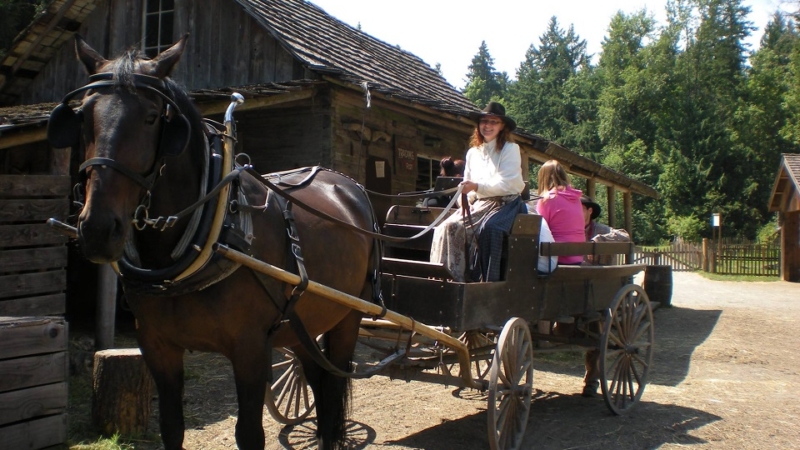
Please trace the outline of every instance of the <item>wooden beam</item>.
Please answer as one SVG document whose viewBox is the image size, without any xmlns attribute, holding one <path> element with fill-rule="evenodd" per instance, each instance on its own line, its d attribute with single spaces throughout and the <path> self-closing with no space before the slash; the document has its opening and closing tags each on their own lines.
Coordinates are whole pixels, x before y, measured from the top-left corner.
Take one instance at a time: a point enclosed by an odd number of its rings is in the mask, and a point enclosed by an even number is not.
<svg viewBox="0 0 800 450">
<path fill-rule="evenodd" d="M 316 89 L 302 89 L 304 90 L 293 91 L 266 97 L 262 97 L 246 99 L 244 103 L 236 107 L 236 112 L 270 107 L 312 98 L 316 94 Z M 212 102 L 196 104 L 197 108 L 204 116 L 224 113 L 230 104 L 230 99 Z"/>
<path fill-rule="evenodd" d="M 4 149 L 46 140 L 46 127 L 38 127 L 31 130 L 22 131 L 17 133 L 7 134 L 0 136 L 0 149 Z"/>
<path fill-rule="evenodd" d="M 596 182 L 594 178 L 588 178 L 586 181 L 586 193 L 590 198 L 594 200 L 596 197 Z"/>
<path fill-rule="evenodd" d="M 628 192 L 623 193 L 624 215 L 624 222 L 625 230 L 628 231 L 630 237 L 633 242 L 634 238 L 633 233 L 632 210 L 632 193 Z"/>
<path fill-rule="evenodd" d="M 468 118 L 449 113 L 434 110 L 427 106 L 376 92 L 371 92 L 371 99 L 372 107 L 378 106 L 385 109 L 401 113 L 406 115 L 419 116 L 419 114 L 410 114 L 409 109 L 425 114 L 420 120 L 456 131 L 464 133 L 470 133 L 476 124 Z M 324 80 L 329 82 L 335 86 L 341 87 L 348 91 L 356 92 L 363 97 L 363 88 L 355 84 L 344 82 L 335 78 L 327 76 L 323 76 Z"/>
<path fill-rule="evenodd" d="M 607 198 L 608 210 L 608 225 L 613 228 L 616 228 L 616 204 L 615 206 L 616 187 L 613 185 L 607 187 L 608 194 Z"/>
</svg>

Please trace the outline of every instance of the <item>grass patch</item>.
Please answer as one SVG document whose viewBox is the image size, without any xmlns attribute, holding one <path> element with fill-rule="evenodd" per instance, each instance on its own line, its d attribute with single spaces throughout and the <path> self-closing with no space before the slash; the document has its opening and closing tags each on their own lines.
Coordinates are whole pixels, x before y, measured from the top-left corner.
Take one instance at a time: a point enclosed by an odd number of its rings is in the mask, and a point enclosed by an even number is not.
<svg viewBox="0 0 800 450">
<path fill-rule="evenodd" d="M 534 359 L 542 362 L 546 362 L 558 365 L 570 366 L 576 364 L 583 364 L 583 351 L 576 350 L 560 351 L 538 351 L 534 350 Z"/>
<path fill-rule="evenodd" d="M 777 276 L 764 276 L 742 275 L 732 275 L 716 274 L 708 272 L 698 271 L 696 273 L 707 279 L 717 281 L 746 282 L 775 282 L 781 279 Z"/>
<path fill-rule="evenodd" d="M 70 450 L 134 450 L 135 448 L 132 444 L 125 442 L 120 442 L 120 435 L 115 435 L 110 438 L 100 438 L 96 441 L 88 444 L 79 444 L 70 446 Z"/>
</svg>

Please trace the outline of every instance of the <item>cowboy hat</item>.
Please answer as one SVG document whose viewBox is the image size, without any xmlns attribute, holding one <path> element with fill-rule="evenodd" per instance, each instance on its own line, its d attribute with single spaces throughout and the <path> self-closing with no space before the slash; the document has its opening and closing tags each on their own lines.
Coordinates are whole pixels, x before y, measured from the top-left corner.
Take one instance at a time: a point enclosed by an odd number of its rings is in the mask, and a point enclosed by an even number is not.
<svg viewBox="0 0 800 450">
<path fill-rule="evenodd" d="M 480 112 L 474 112 L 470 114 L 470 117 L 478 123 L 483 118 L 489 116 L 496 117 L 502 120 L 505 124 L 508 131 L 513 131 L 516 127 L 516 122 L 511 118 L 505 115 L 505 109 L 503 105 L 497 102 L 489 102 L 485 108 Z"/>
<path fill-rule="evenodd" d="M 599 204 L 595 202 L 589 197 L 587 195 L 583 194 L 581 198 L 581 202 L 583 205 L 592 209 L 592 212 L 590 218 L 591 220 L 595 220 L 601 213 L 601 208 Z"/>
</svg>

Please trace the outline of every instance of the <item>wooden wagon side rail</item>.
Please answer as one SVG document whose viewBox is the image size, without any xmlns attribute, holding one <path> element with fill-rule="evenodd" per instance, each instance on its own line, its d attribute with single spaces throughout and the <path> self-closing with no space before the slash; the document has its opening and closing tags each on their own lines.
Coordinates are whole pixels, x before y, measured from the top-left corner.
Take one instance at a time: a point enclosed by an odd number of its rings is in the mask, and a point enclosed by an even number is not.
<svg viewBox="0 0 800 450">
<path fill-rule="evenodd" d="M 633 255 L 635 247 L 632 242 L 587 242 L 569 243 L 563 242 L 559 243 L 547 242 L 540 243 L 540 255 L 545 256 L 599 255 L 606 255 L 625 254 L 629 259 Z M 630 263 L 630 261 L 625 262 Z"/>
<path fill-rule="evenodd" d="M 469 369 L 470 359 L 468 347 L 456 338 L 444 333 L 424 324 L 390 310 L 385 311 L 377 305 L 310 280 L 306 290 L 348 307 L 376 317 L 383 314 L 383 319 L 428 338 L 436 340 L 453 349 L 458 357 L 460 368 L 460 377 L 466 387 L 477 389 L 483 389 L 483 385 L 472 380 Z M 228 259 L 276 279 L 297 286 L 300 282 L 300 277 L 284 270 L 217 243 L 213 250 Z"/>
</svg>

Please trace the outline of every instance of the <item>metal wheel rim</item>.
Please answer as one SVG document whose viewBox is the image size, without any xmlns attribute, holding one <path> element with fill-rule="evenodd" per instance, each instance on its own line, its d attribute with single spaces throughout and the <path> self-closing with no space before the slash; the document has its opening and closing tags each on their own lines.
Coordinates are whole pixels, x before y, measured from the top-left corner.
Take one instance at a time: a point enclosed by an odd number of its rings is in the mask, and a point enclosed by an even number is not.
<svg viewBox="0 0 800 450">
<path fill-rule="evenodd" d="M 520 446 L 528 419 L 533 388 L 533 345 L 529 329 L 525 320 L 518 318 L 512 318 L 505 325 L 498 339 L 497 349 L 491 365 L 487 408 L 489 443 L 492 450 L 516 449 Z"/>
<path fill-rule="evenodd" d="M 631 284 L 623 287 L 616 295 L 606 314 L 601 338 L 600 355 L 601 388 L 606 405 L 614 414 L 621 415 L 627 413 L 638 403 L 645 389 L 653 358 L 654 326 L 652 311 L 647 295 L 640 286 Z"/>
<path fill-rule="evenodd" d="M 274 361 L 272 367 L 274 381 L 266 391 L 264 402 L 270 414 L 276 421 L 288 425 L 296 424 L 306 419 L 313 409 L 315 404 L 313 394 L 306 380 L 301 363 L 290 349 L 280 348 L 273 352 Z"/>
</svg>

